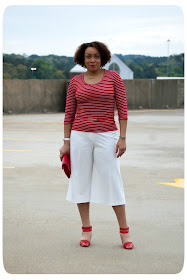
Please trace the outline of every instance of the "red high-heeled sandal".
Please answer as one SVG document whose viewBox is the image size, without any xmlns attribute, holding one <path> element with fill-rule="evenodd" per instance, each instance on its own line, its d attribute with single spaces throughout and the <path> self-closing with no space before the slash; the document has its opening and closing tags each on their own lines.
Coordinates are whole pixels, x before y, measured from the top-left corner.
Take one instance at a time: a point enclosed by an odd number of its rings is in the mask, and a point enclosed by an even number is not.
<svg viewBox="0 0 187 280">
<path fill-rule="evenodd" d="M 128 249 L 133 249 L 134 247 L 133 243 L 131 242 L 127 242 L 123 244 L 123 242 L 122 240 L 123 248 Z M 120 233 L 125 233 L 123 234 L 128 233 L 129 233 L 129 227 L 125 228 L 120 228 Z M 131 247 L 127 247 L 130 245 L 131 245 Z"/>
<path fill-rule="evenodd" d="M 80 240 L 80 245 L 83 247 L 89 247 L 90 245 L 90 241 L 86 240 Z M 90 227 L 82 227 L 82 231 L 84 232 L 88 232 L 92 231 L 92 226 L 88 226 Z M 84 245 L 85 244 L 87 245 Z"/>
</svg>

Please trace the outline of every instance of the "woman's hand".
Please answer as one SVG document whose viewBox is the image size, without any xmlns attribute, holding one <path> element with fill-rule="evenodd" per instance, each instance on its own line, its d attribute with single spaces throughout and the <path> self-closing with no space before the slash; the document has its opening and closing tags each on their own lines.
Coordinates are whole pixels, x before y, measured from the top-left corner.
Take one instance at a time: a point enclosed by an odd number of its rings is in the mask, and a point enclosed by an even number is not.
<svg viewBox="0 0 187 280">
<path fill-rule="evenodd" d="M 70 141 L 65 141 L 63 146 L 59 149 L 60 153 L 59 158 L 60 156 L 60 160 L 62 160 L 63 155 L 66 154 L 70 154 Z"/>
<path fill-rule="evenodd" d="M 118 151 L 117 158 L 122 156 L 123 154 L 126 150 L 126 140 L 125 140 L 121 138 L 120 138 L 117 143 L 116 146 L 116 154 Z"/>
</svg>

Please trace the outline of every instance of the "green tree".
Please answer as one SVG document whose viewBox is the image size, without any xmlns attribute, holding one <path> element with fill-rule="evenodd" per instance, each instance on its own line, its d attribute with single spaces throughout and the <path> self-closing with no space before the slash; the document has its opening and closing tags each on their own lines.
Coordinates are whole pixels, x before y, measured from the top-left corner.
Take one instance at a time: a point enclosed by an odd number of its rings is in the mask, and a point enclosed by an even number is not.
<svg viewBox="0 0 187 280">
<path fill-rule="evenodd" d="M 17 73 L 18 80 L 19 79 L 26 79 L 27 71 L 27 67 L 24 65 L 20 64 L 16 67 Z"/>
<path fill-rule="evenodd" d="M 4 54 L 3 57 L 3 62 L 9 63 L 15 66 L 19 65 L 20 64 L 25 64 L 25 57 L 21 56 L 23 55 L 19 55 L 12 53 L 14 54 Z"/>
<path fill-rule="evenodd" d="M 3 79 L 11 79 L 11 75 L 8 73 L 3 73 Z"/>
<path fill-rule="evenodd" d="M 9 79 L 16 79 L 18 78 L 18 74 L 17 70 L 15 66 L 9 63 L 3 63 L 3 77 L 5 80 L 8 76 Z"/>
<path fill-rule="evenodd" d="M 38 58 L 34 60 L 32 64 L 33 65 L 31 66 L 36 68 L 36 71 L 34 71 L 34 77 L 38 79 L 51 79 L 51 78 L 53 74 L 53 65 L 50 65 L 43 60 L 44 59 Z"/>
<path fill-rule="evenodd" d="M 53 78 L 56 79 L 66 79 L 66 76 L 62 73 L 65 71 L 60 70 L 56 70 L 54 73 Z"/>
<path fill-rule="evenodd" d="M 143 68 L 141 66 L 133 64 L 132 64 L 129 66 L 130 68 L 134 73 L 134 77 L 135 79 L 139 79 L 144 77 L 143 74 Z"/>
<path fill-rule="evenodd" d="M 62 78 L 70 79 L 69 72 L 75 64 L 73 57 L 61 56 L 51 54 L 46 56 L 39 56 L 35 54 L 28 56 L 25 54 L 20 55 L 18 54 L 3 54 L 3 79 L 32 79 L 32 74 L 31 67 L 36 67 L 37 71 L 33 71 L 34 78 L 41 79 L 64 79 Z M 119 54 L 118 56 L 134 73 L 134 78 L 155 78 L 158 76 L 167 76 L 167 60 L 168 58 L 169 76 L 184 76 L 184 53 L 177 55 L 172 55 L 168 57 L 154 57 L 142 55 L 125 55 Z"/>
</svg>

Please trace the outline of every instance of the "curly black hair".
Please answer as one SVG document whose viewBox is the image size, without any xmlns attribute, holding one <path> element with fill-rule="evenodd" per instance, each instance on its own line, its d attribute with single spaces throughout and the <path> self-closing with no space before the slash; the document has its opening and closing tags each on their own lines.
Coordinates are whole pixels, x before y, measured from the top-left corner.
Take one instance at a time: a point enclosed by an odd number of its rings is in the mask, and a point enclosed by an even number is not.
<svg viewBox="0 0 187 280">
<path fill-rule="evenodd" d="M 84 43 L 79 46 L 76 51 L 74 57 L 74 62 L 84 67 L 85 65 L 84 60 L 84 56 L 86 48 L 91 47 L 92 47 L 96 48 L 99 52 L 101 56 L 101 66 L 103 66 L 108 62 L 110 61 L 111 57 L 111 53 L 107 46 L 105 44 L 98 41 L 94 41 L 89 43 Z"/>
</svg>

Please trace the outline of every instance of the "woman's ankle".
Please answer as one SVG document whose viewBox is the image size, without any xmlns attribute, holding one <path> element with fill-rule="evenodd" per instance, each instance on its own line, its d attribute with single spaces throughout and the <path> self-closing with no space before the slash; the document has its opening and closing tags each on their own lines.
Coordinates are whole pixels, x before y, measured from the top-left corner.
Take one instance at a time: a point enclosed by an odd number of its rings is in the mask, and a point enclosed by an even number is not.
<svg viewBox="0 0 187 280">
<path fill-rule="evenodd" d="M 118 226 L 121 228 L 128 228 L 128 225 L 126 224 L 122 224 Z"/>
<path fill-rule="evenodd" d="M 89 223 L 82 223 L 82 227 L 90 227 L 92 225 Z"/>
</svg>

